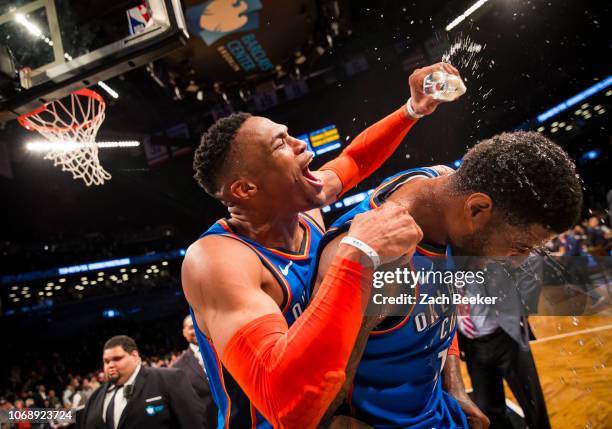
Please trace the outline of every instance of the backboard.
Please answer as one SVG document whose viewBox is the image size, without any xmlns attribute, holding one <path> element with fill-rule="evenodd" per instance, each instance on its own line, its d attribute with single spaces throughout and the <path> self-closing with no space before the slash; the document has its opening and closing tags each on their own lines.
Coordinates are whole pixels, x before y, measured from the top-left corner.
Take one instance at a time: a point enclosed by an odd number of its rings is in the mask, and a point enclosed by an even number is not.
<svg viewBox="0 0 612 429">
<path fill-rule="evenodd" d="M 47 102 L 64 97 L 73 91 L 94 85 L 157 59 L 184 44 L 188 36 L 180 0 L 139 0 L 135 1 L 81 0 L 9 0 L 0 3 L 0 121 L 5 121 L 26 113 Z"/>
</svg>

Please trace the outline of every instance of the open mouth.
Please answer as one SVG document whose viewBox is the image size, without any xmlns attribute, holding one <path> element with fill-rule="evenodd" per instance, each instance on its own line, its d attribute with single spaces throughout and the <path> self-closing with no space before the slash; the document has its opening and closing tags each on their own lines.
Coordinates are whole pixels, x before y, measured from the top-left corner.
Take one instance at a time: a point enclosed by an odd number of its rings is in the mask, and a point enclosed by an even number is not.
<svg viewBox="0 0 612 429">
<path fill-rule="evenodd" d="M 309 165 L 312 160 L 312 157 L 311 160 L 303 167 L 301 171 L 303 176 L 308 183 L 317 188 L 322 188 L 323 186 L 323 181 L 313 175 L 309 168 Z"/>
</svg>

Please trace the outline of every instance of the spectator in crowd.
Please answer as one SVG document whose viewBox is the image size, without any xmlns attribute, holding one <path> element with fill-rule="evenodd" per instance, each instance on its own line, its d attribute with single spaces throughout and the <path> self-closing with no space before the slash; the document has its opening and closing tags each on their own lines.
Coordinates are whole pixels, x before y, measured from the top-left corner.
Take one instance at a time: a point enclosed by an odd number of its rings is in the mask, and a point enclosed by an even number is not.
<svg viewBox="0 0 612 429">
<path fill-rule="evenodd" d="M 84 377 L 81 385 L 74 395 L 72 399 L 72 404 L 73 408 L 77 408 L 84 405 L 92 394 L 93 390 L 91 386 L 87 377 Z"/>
<path fill-rule="evenodd" d="M 64 408 L 68 409 L 73 408 L 73 399 L 79 387 L 79 382 L 77 377 L 73 377 L 71 380 L 69 385 L 67 385 L 62 396 L 62 401 Z"/>
<path fill-rule="evenodd" d="M 59 398 L 57 396 L 55 390 L 51 389 L 50 389 L 48 395 L 47 402 L 47 406 L 48 408 L 59 409 L 61 406 L 61 402 Z"/>
<path fill-rule="evenodd" d="M 123 429 L 150 428 L 172 428 L 193 429 L 204 428 L 204 410 L 195 392 L 182 371 L 176 369 L 150 368 L 142 365 L 137 345 L 133 339 L 123 334 L 109 339 L 103 347 L 103 363 L 107 381 L 91 397 L 77 418 L 79 427 L 88 428 L 105 427 L 115 429 L 119 426 Z"/>
<path fill-rule="evenodd" d="M 588 224 L 586 230 L 587 241 L 588 251 L 590 255 L 597 256 L 606 256 L 606 250 L 605 250 L 607 242 L 606 237 L 606 232 L 601 221 L 599 217 L 593 216 L 588 220 Z"/>
<path fill-rule="evenodd" d="M 559 250 L 561 257 L 560 261 L 567 270 L 570 275 L 572 283 L 579 287 L 587 293 L 591 299 L 591 306 L 594 307 L 603 302 L 605 298 L 595 290 L 594 286 L 590 278 L 588 266 L 589 262 L 588 258 L 589 256 L 587 245 L 588 238 L 585 231 L 581 225 L 577 225 L 572 229 L 565 233 L 562 242 L 563 244 Z"/>
<path fill-rule="evenodd" d="M 21 399 L 17 399 L 14 403 L 14 409 L 17 411 L 28 411 L 28 409 L 25 404 L 25 402 Z M 12 425 L 17 429 L 30 429 L 32 428 L 32 424 L 28 422 L 23 421 L 19 421 L 16 425 Z"/>
<path fill-rule="evenodd" d="M 37 390 L 37 392 L 35 396 L 34 397 L 34 406 L 38 408 L 44 408 L 46 407 L 46 403 L 47 397 L 44 384 L 40 384 L 36 386 Z"/>
<path fill-rule="evenodd" d="M 0 429 L 10 429 L 10 424 L 8 418 L 8 412 L 13 409 L 13 405 L 8 401 L 4 398 L 0 398 Z"/>
<path fill-rule="evenodd" d="M 105 380 L 105 376 L 103 371 L 100 371 L 94 375 L 90 378 L 90 382 L 92 389 L 92 393 L 96 391 L 101 385 Z"/>
<path fill-rule="evenodd" d="M 217 416 L 218 410 L 213 400 L 206 371 L 197 341 L 191 315 L 187 315 L 183 320 L 182 329 L 182 333 L 185 339 L 188 343 L 188 348 L 184 350 L 174 363 L 173 368 L 180 368 L 187 376 L 205 408 L 206 418 L 206 427 L 214 428 L 217 427 Z"/>
</svg>

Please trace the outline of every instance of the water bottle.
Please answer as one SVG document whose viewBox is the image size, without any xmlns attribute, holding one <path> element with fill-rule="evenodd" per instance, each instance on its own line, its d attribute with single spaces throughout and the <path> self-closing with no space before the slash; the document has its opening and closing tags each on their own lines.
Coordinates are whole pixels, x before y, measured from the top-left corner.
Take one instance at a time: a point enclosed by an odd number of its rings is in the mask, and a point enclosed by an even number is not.
<svg viewBox="0 0 612 429">
<path fill-rule="evenodd" d="M 466 91 L 466 87 L 460 77 L 443 71 L 435 71 L 424 78 L 423 89 L 424 93 L 437 100 L 452 101 L 464 94 Z"/>
</svg>

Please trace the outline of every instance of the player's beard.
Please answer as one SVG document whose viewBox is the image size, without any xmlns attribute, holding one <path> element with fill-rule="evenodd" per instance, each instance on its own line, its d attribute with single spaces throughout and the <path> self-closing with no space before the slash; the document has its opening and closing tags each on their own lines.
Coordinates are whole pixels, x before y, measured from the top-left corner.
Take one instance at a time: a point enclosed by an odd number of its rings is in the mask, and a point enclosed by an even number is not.
<svg viewBox="0 0 612 429">
<path fill-rule="evenodd" d="M 120 376 L 121 375 L 117 374 L 113 376 L 108 375 L 107 378 L 110 383 L 115 384 L 116 384 L 120 377 Z"/>
<path fill-rule="evenodd" d="M 463 266 L 464 269 L 473 269 L 484 266 L 490 258 L 486 256 L 491 236 L 494 232 L 492 226 L 487 226 L 480 231 L 476 231 L 463 237 L 459 246 L 453 246 L 453 255 L 458 256 L 461 260 L 456 261 L 458 266 Z"/>
</svg>

